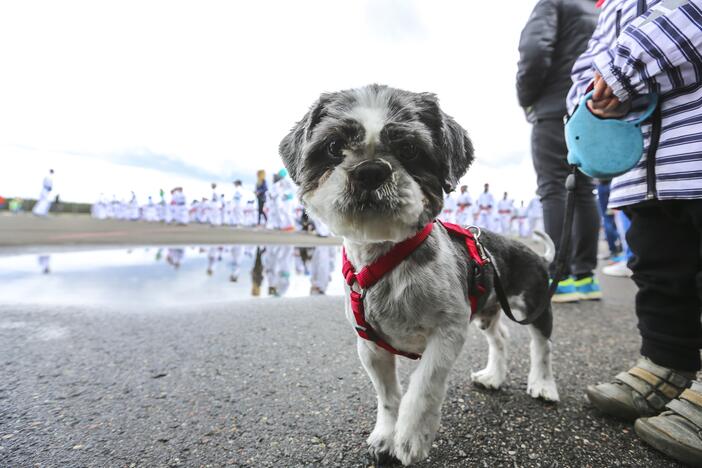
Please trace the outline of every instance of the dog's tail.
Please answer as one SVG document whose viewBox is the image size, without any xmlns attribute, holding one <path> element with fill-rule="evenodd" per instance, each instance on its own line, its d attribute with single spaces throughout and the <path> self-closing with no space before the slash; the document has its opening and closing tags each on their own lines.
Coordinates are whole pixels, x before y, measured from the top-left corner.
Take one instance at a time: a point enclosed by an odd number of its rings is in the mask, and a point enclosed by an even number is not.
<svg viewBox="0 0 702 468">
<path fill-rule="evenodd" d="M 540 240 L 544 244 L 545 248 L 545 252 L 541 256 L 545 259 L 548 264 L 552 263 L 555 257 L 556 251 L 555 245 L 549 235 L 542 231 L 538 230 L 534 230 L 533 237 Z"/>
</svg>

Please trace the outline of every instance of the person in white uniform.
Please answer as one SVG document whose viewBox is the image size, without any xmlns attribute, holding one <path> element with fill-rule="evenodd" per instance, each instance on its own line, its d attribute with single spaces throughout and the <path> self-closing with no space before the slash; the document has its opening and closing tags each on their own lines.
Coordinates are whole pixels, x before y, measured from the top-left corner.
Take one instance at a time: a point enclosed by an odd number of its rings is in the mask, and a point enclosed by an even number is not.
<svg viewBox="0 0 702 468">
<path fill-rule="evenodd" d="M 237 226 L 242 226 L 244 223 L 244 216 L 245 194 L 242 184 L 241 180 L 234 180 L 234 190 L 232 210 L 232 225 Z"/>
<path fill-rule="evenodd" d="M 174 212 L 173 219 L 176 223 L 183 225 L 187 225 L 189 221 L 189 212 L 184 193 L 182 187 L 176 187 L 173 192 L 172 199 L 173 204 L 172 207 Z"/>
<path fill-rule="evenodd" d="M 472 209 L 473 201 L 468 191 L 468 187 L 464 185 L 460 187 L 461 192 L 458 197 L 457 202 L 458 207 L 457 210 L 456 221 L 458 225 L 463 226 L 467 226 L 473 224 L 472 213 Z"/>
<path fill-rule="evenodd" d="M 514 214 L 513 200 L 508 199 L 508 193 L 504 191 L 503 198 L 498 202 L 497 207 L 500 221 L 499 228 L 499 232 L 504 235 L 509 235 L 511 232 L 511 226 L 512 218 Z"/>
<path fill-rule="evenodd" d="M 265 205 L 267 209 L 266 226 L 269 229 L 280 229 L 279 211 L 279 205 L 278 201 L 279 195 L 279 187 L 277 183 L 280 178 L 276 172 L 273 176 L 273 182 L 266 193 L 266 203 Z"/>
<path fill-rule="evenodd" d="M 449 223 L 456 223 L 456 218 L 457 202 L 455 192 L 452 191 L 444 196 L 444 201 L 442 210 L 439 216 L 439 220 Z"/>
<path fill-rule="evenodd" d="M 151 196 L 149 196 L 148 199 L 147 204 L 142 207 L 142 220 L 149 222 L 154 222 L 158 220 L 157 210 L 155 205 Z"/>
<path fill-rule="evenodd" d="M 477 199 L 477 203 L 479 211 L 478 216 L 477 225 L 482 228 L 493 229 L 492 224 L 492 214 L 495 203 L 493 195 L 489 191 L 489 184 L 485 183 L 484 186 L 484 190 Z"/>
<path fill-rule="evenodd" d="M 209 222 L 211 226 L 218 226 L 222 224 L 222 215 L 220 205 L 220 198 L 216 191 L 217 184 L 212 182 L 211 186 L 212 190 L 212 196 L 209 202 L 208 210 L 209 216 Z"/>
<path fill-rule="evenodd" d="M 295 188 L 289 177 L 286 169 L 282 169 L 278 172 L 279 180 L 273 185 L 277 185 L 277 191 L 278 195 L 277 202 L 278 206 L 279 228 L 284 231 L 295 231 L 294 210 L 295 205 L 294 201 L 295 195 L 294 197 Z"/>
<path fill-rule="evenodd" d="M 128 207 L 128 218 L 133 221 L 139 220 L 141 216 L 141 212 L 140 207 L 137 200 L 135 192 L 132 191 L 130 201 Z"/>
<path fill-rule="evenodd" d="M 32 211 L 34 215 L 43 217 L 47 216 L 51 206 L 51 202 L 50 195 L 53 188 L 53 178 L 54 170 L 50 169 L 48 174 L 43 180 L 42 185 L 42 189 L 39 196 L 38 200 L 34 206 Z"/>
<path fill-rule="evenodd" d="M 521 238 L 528 237 L 527 220 L 527 207 L 524 206 L 524 202 L 523 200 L 520 202 L 520 206 L 515 209 L 515 216 L 514 220 L 516 225 L 516 231 Z"/>
<path fill-rule="evenodd" d="M 530 202 L 527 208 L 528 230 L 527 229 L 528 236 L 526 237 L 530 237 L 535 229 L 538 229 L 543 231 L 544 227 L 543 220 L 543 214 L 542 205 L 539 197 L 534 197 Z"/>
</svg>

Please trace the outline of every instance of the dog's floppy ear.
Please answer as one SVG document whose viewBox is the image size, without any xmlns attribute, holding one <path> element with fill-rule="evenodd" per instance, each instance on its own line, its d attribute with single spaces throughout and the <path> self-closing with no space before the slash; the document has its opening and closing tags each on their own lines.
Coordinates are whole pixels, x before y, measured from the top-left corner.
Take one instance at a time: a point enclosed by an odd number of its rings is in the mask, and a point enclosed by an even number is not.
<svg viewBox="0 0 702 468">
<path fill-rule="evenodd" d="M 325 114 L 325 106 L 330 100 L 330 95 L 326 94 L 322 94 L 305 115 L 292 129 L 288 135 L 284 137 L 279 146 L 279 153 L 293 181 L 299 185 L 299 172 L 302 161 L 302 154 L 304 146 L 311 136 L 313 129 L 321 120 Z"/>
<path fill-rule="evenodd" d="M 441 110 L 436 95 L 429 93 L 421 93 L 420 98 L 420 119 L 430 128 L 441 159 L 442 171 L 442 186 L 446 194 L 454 190 L 459 180 L 465 173 L 473 160 L 473 146 L 466 132 L 456 121 Z"/>
</svg>

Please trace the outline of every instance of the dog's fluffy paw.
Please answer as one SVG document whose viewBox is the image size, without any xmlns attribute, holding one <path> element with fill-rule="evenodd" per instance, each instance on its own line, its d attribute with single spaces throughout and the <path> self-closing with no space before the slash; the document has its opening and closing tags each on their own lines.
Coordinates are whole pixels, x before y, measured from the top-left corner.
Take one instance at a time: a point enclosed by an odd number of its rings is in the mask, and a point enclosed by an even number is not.
<svg viewBox="0 0 702 468">
<path fill-rule="evenodd" d="M 396 461 L 393 454 L 393 439 L 394 435 L 393 431 L 393 427 L 377 427 L 376 427 L 367 439 L 368 449 L 369 454 L 379 463 L 385 463 L 389 464 Z"/>
<path fill-rule="evenodd" d="M 472 373 L 471 376 L 472 382 L 486 388 L 491 389 L 499 389 L 504 382 L 506 377 L 505 374 L 495 369 L 486 368 L 480 371 Z"/>
<path fill-rule="evenodd" d="M 418 431 L 414 432 L 404 431 L 395 434 L 394 445 L 394 456 L 405 466 L 415 463 L 427 458 L 432 444 L 432 438 L 429 434 Z"/>
<path fill-rule="evenodd" d="M 552 379 L 548 380 L 544 379 L 530 379 L 527 388 L 527 392 L 531 397 L 551 402 L 557 402 L 560 400 L 555 381 Z"/>
</svg>

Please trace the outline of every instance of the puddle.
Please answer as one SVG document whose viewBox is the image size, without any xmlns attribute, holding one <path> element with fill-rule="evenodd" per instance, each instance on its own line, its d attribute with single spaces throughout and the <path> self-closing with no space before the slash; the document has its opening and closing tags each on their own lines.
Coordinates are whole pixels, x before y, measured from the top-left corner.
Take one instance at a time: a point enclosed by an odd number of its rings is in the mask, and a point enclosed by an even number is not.
<svg viewBox="0 0 702 468">
<path fill-rule="evenodd" d="M 259 246 L 251 245 L 235 245 L 218 247 L 153 247 L 56 253 L 43 255 L 21 255 L 0 257 L 0 303 L 75 305 L 79 304 L 100 305 L 131 305 L 153 307 L 168 305 L 193 305 L 206 303 L 245 300 L 257 298 L 300 297 L 323 292 L 328 295 L 343 295 L 343 279 L 340 271 L 341 259 L 340 246 L 297 247 L 280 245 Z"/>
</svg>

